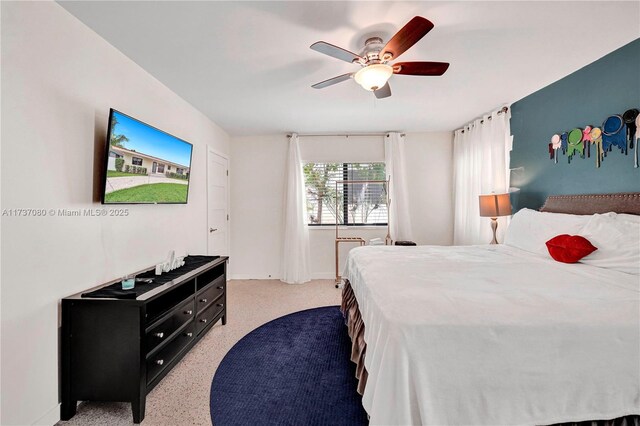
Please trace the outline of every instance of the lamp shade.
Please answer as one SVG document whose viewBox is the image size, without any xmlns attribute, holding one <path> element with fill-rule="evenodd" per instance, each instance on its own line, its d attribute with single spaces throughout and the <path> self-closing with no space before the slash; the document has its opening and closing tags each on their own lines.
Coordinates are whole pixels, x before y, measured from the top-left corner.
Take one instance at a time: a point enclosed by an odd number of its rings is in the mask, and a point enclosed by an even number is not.
<svg viewBox="0 0 640 426">
<path fill-rule="evenodd" d="M 373 64 L 360 69 L 355 75 L 355 81 L 362 86 L 365 90 L 374 91 L 384 86 L 387 82 L 393 73 L 393 69 L 391 66 L 384 64 Z"/>
<path fill-rule="evenodd" d="M 497 194 L 481 195 L 479 196 L 480 216 L 485 217 L 497 217 L 510 215 L 512 211 L 511 209 L 510 196 L 507 192 L 506 194 Z"/>
</svg>

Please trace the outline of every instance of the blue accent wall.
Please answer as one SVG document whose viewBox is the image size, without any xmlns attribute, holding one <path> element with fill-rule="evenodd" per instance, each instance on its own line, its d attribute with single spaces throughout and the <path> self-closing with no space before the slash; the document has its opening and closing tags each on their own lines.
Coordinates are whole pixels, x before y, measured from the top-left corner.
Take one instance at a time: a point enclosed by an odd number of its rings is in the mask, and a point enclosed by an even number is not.
<svg viewBox="0 0 640 426">
<path fill-rule="evenodd" d="M 524 207 L 539 208 L 549 194 L 579 194 L 629 192 L 640 192 L 640 168 L 635 168 L 631 149 L 626 156 L 615 148 L 607 154 L 599 169 L 595 167 L 595 145 L 591 145 L 591 157 L 583 159 L 576 155 L 569 165 L 567 155 L 559 155 L 558 164 L 549 159 L 548 144 L 553 134 L 588 125 L 601 127 L 603 121 L 611 114 L 621 114 L 631 108 L 640 108 L 640 38 L 554 83 L 512 104 L 511 132 L 514 138 L 511 156 L 511 186 L 521 188 L 514 200 L 516 209 Z M 534 62 L 531 66 L 543 66 Z"/>
</svg>

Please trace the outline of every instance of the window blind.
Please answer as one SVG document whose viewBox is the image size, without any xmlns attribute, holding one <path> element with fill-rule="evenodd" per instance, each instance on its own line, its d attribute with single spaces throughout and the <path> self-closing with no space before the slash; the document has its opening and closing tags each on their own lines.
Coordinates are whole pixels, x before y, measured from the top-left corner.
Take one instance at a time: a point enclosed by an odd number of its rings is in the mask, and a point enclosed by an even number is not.
<svg viewBox="0 0 640 426">
<path fill-rule="evenodd" d="M 385 182 L 359 182 L 347 183 L 342 181 L 368 181 L 377 180 L 384 181 L 386 176 L 384 163 L 307 163 L 303 166 L 306 190 L 308 222 L 310 226 L 333 225 L 337 224 L 354 226 L 375 225 L 386 225 L 388 216 L 386 201 L 387 195 L 387 188 Z"/>
</svg>

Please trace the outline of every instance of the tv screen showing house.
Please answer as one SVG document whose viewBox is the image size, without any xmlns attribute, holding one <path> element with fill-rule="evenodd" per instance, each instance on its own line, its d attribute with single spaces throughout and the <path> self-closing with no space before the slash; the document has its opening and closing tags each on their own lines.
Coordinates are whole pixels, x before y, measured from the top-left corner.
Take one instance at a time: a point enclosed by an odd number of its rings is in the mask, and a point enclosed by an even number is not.
<svg viewBox="0 0 640 426">
<path fill-rule="evenodd" d="M 112 109 L 110 113 L 107 147 L 107 156 L 103 200 L 103 204 L 134 204 L 187 203 L 191 165 L 192 145 L 178 138 L 120 112 Z"/>
</svg>

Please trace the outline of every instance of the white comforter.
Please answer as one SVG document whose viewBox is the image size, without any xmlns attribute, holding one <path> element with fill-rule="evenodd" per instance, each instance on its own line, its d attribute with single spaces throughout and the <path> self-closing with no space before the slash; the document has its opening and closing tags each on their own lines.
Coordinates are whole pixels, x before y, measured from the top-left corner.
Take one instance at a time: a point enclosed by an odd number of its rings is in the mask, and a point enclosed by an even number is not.
<svg viewBox="0 0 640 426">
<path fill-rule="evenodd" d="M 456 247 L 360 247 L 350 251 L 344 275 L 351 282 L 365 325 L 366 356 L 365 365 L 369 375 L 362 403 L 373 424 L 491 425 L 542 424 L 595 419 L 609 419 L 640 412 L 640 277 L 580 264 L 564 264 L 503 245 Z"/>
</svg>

